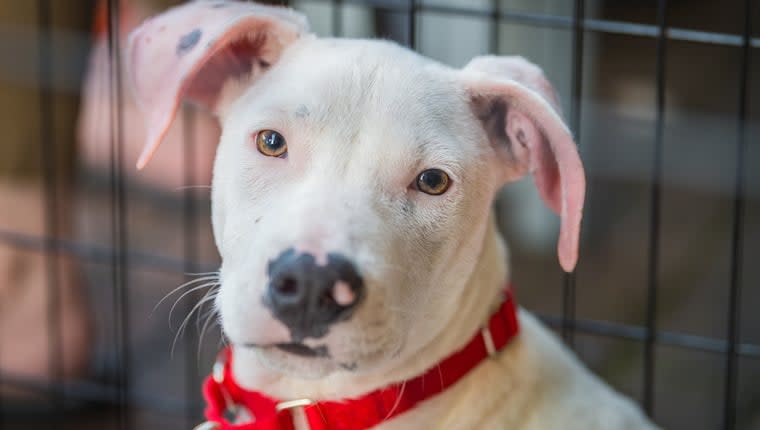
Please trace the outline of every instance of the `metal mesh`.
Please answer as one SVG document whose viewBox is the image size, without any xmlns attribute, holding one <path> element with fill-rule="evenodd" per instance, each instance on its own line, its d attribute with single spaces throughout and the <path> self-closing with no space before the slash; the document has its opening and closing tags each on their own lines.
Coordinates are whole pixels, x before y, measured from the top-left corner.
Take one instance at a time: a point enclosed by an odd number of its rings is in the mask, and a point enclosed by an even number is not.
<svg viewBox="0 0 760 430">
<path fill-rule="evenodd" d="M 656 40 L 656 95 L 653 163 L 651 167 L 647 270 L 645 324 L 635 325 L 581 318 L 576 316 L 578 280 L 574 273 L 564 276 L 561 286 L 561 313 L 540 315 L 544 322 L 558 330 L 567 344 L 574 347 L 577 334 L 633 341 L 643 345 L 642 387 L 641 402 L 647 413 L 652 414 L 659 400 L 655 394 L 658 347 L 667 346 L 721 355 L 724 361 L 722 429 L 737 429 L 736 417 L 740 360 L 760 360 L 760 344 L 742 342 L 741 329 L 742 290 L 757 285 L 743 285 L 742 279 L 746 201 L 748 135 L 750 86 L 752 80 L 751 57 L 753 50 L 760 47 L 760 39 L 752 35 L 753 3 L 749 0 L 743 2 L 743 22 L 737 22 L 738 35 L 678 28 L 669 25 L 669 0 L 657 0 L 656 24 L 605 20 L 586 17 L 585 0 L 574 0 L 573 16 L 561 16 L 503 8 L 498 0 L 491 1 L 491 8 L 454 7 L 418 0 L 310 0 L 332 7 L 332 34 L 344 35 L 343 7 L 352 5 L 374 8 L 378 11 L 402 14 L 406 28 L 397 30 L 409 37 L 404 42 L 413 49 L 417 46 L 420 14 L 429 13 L 491 20 L 488 51 L 500 53 L 499 30 L 504 24 L 566 30 L 572 35 L 571 84 L 569 122 L 582 148 L 585 139 L 581 132 L 584 85 L 584 38 L 593 33 Z M 130 232 L 127 220 L 128 204 L 122 147 L 123 125 L 119 102 L 109 114 L 112 122 L 109 176 L 111 239 L 109 244 L 97 244 L 64 237 L 58 229 L 55 217 L 59 210 L 55 150 L 56 140 L 52 93 L 53 86 L 51 4 L 50 0 L 38 0 L 40 141 L 43 146 L 39 162 L 43 173 L 45 224 L 44 234 L 38 236 L 16 231 L 0 230 L 0 245 L 46 254 L 46 280 L 50 292 L 47 305 L 50 380 L 39 380 L 14 374 L 0 374 L 0 384 L 40 393 L 50 400 L 50 414 L 61 414 L 71 399 L 111 406 L 117 410 L 119 429 L 134 428 L 132 408 L 186 413 L 188 426 L 197 419 L 200 409 L 198 388 L 205 363 L 199 362 L 197 339 L 192 338 L 184 344 L 186 390 L 185 401 L 168 400 L 131 389 L 130 365 L 134 361 L 130 314 L 131 271 L 148 270 L 172 274 L 215 270 L 216 263 L 203 261 L 194 232 L 198 229 L 198 204 L 191 188 L 186 190 L 182 206 L 183 249 L 181 259 L 130 247 Z M 737 88 L 735 171 L 732 201 L 729 291 L 728 308 L 714 310 L 724 314 L 728 322 L 724 339 L 664 330 L 658 326 L 658 296 L 662 241 L 663 153 L 667 89 L 669 42 L 678 41 L 736 48 L 740 66 L 739 80 L 720 83 Z M 56 261 L 59 255 L 110 268 L 111 314 L 113 321 L 111 339 L 116 370 L 104 381 L 62 379 L 59 357 L 62 349 L 59 323 L 61 302 L 58 296 Z M 111 61 L 111 97 L 122 100 L 118 0 L 108 0 L 108 43 Z M 187 129 L 184 175 L 187 184 L 196 182 L 196 154 L 192 130 Z M 4 429 L 3 401 L 0 395 L 0 429 Z M 187 114 L 186 123 L 192 123 L 192 112 Z M 53 423 L 52 428 L 64 427 L 61 423 Z"/>
</svg>

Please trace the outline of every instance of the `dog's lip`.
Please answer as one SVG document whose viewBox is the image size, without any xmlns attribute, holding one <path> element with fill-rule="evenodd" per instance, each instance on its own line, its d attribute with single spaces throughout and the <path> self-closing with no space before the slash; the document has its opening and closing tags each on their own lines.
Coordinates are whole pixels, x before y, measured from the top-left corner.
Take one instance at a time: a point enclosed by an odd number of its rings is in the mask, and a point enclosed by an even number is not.
<svg viewBox="0 0 760 430">
<path fill-rule="evenodd" d="M 275 343 L 266 345 L 249 343 L 245 344 L 246 347 L 255 348 L 276 348 L 288 353 L 304 357 L 309 357 L 322 358 L 329 357 L 328 347 L 323 345 L 314 347 L 310 347 L 302 343 L 289 342 L 291 343 Z"/>
<path fill-rule="evenodd" d="M 279 349 L 292 354 L 307 357 L 327 357 L 329 356 L 327 347 L 323 345 L 315 347 L 310 347 L 304 344 L 300 343 L 282 343 L 274 345 Z"/>
</svg>

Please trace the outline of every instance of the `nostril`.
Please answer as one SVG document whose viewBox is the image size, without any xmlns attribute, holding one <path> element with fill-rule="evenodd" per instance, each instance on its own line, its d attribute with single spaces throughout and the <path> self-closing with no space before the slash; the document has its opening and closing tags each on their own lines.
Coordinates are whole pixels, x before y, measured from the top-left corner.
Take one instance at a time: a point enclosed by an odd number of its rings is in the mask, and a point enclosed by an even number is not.
<svg viewBox="0 0 760 430">
<path fill-rule="evenodd" d="M 336 303 L 329 291 L 326 291 L 319 296 L 319 307 L 322 309 L 329 309 L 330 306 L 334 306 L 335 302 Z"/>
<path fill-rule="evenodd" d="M 275 289 L 278 294 L 286 296 L 293 296 L 299 293 L 298 283 L 294 278 L 285 277 L 275 283 Z"/>
</svg>

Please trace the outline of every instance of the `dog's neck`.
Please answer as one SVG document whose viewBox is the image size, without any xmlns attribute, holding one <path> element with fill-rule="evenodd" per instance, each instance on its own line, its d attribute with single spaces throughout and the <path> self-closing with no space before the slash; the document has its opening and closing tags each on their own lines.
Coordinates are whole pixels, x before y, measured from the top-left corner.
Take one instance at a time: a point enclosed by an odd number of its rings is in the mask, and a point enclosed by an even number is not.
<svg viewBox="0 0 760 430">
<path fill-rule="evenodd" d="M 508 279 L 508 252 L 504 241 L 499 233 L 493 212 L 489 217 L 479 259 L 458 301 L 461 306 L 441 333 L 414 355 L 413 359 L 404 362 L 395 367 L 375 372 L 363 373 L 340 372 L 321 379 L 309 380 L 276 373 L 261 366 L 254 351 L 248 348 L 234 348 L 235 361 L 233 371 L 238 384 L 248 389 L 261 391 L 273 397 L 283 399 L 306 398 L 321 400 L 355 397 L 370 391 L 417 376 L 436 364 L 466 343 L 486 320 L 501 300 L 501 293 Z"/>
</svg>

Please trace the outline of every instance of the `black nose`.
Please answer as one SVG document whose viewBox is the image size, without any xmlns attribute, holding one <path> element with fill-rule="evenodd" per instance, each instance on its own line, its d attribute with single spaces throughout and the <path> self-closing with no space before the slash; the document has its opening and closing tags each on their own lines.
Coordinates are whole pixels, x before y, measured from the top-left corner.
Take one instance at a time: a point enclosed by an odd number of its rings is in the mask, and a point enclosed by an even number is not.
<svg viewBox="0 0 760 430">
<path fill-rule="evenodd" d="M 320 338 L 326 334 L 331 324 L 348 318 L 364 296 L 363 280 L 351 262 L 345 257 L 339 254 L 328 254 L 327 265 L 318 265 L 313 255 L 306 253 L 297 254 L 291 247 L 268 264 L 269 284 L 263 301 L 272 311 L 275 317 L 289 327 L 293 341 L 299 342 L 306 337 Z"/>
</svg>

